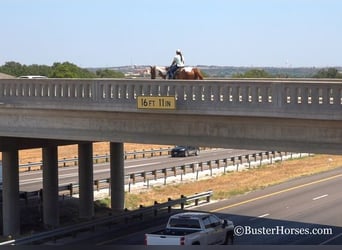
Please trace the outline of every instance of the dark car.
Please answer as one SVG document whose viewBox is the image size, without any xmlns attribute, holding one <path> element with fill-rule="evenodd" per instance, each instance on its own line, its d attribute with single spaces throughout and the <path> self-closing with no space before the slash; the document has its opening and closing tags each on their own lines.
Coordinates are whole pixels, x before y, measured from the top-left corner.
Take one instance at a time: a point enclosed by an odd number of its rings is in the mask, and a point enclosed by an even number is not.
<svg viewBox="0 0 342 250">
<path fill-rule="evenodd" d="M 186 157 L 192 155 L 199 155 L 199 151 L 200 151 L 198 147 L 190 146 L 177 146 L 171 150 L 171 157 Z"/>
</svg>

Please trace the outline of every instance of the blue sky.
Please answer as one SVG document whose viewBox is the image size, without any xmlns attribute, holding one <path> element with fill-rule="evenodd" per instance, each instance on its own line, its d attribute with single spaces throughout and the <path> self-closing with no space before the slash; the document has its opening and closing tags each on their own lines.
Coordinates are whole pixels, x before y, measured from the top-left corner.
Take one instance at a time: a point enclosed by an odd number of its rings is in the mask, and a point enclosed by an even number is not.
<svg viewBox="0 0 342 250">
<path fill-rule="evenodd" d="M 169 65 L 178 47 L 182 50 L 188 65 L 254 66 L 297 67 L 321 67 L 342 66 L 342 1 L 338 0 L 171 0 L 56 0 L 1 0 L 0 17 L 1 28 L 0 51 L 0 66 L 9 61 L 16 61 L 23 64 L 42 64 L 51 65 L 55 62 L 69 61 L 83 67 L 105 67 L 135 64 L 142 65 Z"/>
</svg>

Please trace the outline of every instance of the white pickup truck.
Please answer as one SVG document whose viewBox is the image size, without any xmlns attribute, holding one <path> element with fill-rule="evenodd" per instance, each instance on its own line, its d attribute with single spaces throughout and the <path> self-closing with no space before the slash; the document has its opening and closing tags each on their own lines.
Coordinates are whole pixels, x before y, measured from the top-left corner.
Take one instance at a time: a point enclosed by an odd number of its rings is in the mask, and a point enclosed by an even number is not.
<svg viewBox="0 0 342 250">
<path fill-rule="evenodd" d="M 225 244 L 233 244 L 234 236 L 234 227 L 233 222 L 226 220 L 222 220 L 215 215 L 210 213 L 196 212 L 186 212 L 172 215 L 169 219 L 165 229 L 151 233 L 145 234 L 145 245 L 202 245 Z"/>
</svg>

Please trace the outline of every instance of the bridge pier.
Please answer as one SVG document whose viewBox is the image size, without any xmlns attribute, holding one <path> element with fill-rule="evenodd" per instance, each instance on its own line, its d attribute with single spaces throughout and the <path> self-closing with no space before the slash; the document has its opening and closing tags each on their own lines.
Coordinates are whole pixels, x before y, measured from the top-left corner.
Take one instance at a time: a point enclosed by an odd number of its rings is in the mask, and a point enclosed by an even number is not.
<svg viewBox="0 0 342 250">
<path fill-rule="evenodd" d="M 58 150 L 56 145 L 52 145 L 43 148 L 43 153 L 42 157 L 43 161 L 43 219 L 44 225 L 47 229 L 52 228 L 58 227 L 59 223 L 59 208 L 58 177 Z"/>
<path fill-rule="evenodd" d="M 93 173 L 93 146 L 91 142 L 87 143 L 82 143 L 78 144 L 78 152 L 79 164 L 78 168 L 79 174 L 79 217 L 84 218 L 91 219 L 94 215 L 94 206 Z"/>
<path fill-rule="evenodd" d="M 18 150 L 13 149 L 11 150 L 2 152 L 2 162 L 3 186 L 2 194 L 3 198 L 3 212 L 2 216 L 3 228 L 3 236 L 18 236 L 20 233 L 20 215 L 19 192 L 19 163 Z"/>
<path fill-rule="evenodd" d="M 124 153 L 124 148 L 123 143 L 120 143 L 110 142 L 110 174 L 111 182 L 110 186 L 111 190 L 111 207 L 113 211 L 120 211 L 124 209 Z"/>
</svg>

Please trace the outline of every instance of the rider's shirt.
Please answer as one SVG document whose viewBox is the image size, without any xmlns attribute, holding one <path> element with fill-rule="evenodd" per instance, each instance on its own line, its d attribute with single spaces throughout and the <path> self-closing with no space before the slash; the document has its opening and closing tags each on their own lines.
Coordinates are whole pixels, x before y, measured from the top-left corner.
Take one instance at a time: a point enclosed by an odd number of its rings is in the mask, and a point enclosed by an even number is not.
<svg viewBox="0 0 342 250">
<path fill-rule="evenodd" d="M 181 56 L 177 54 L 177 56 L 176 54 L 173 61 L 173 65 L 176 64 L 178 68 L 179 67 L 184 67 L 184 56 L 183 58 L 183 62 Z"/>
</svg>

